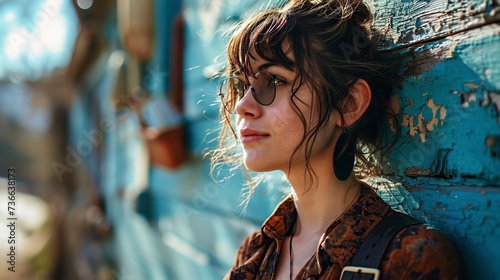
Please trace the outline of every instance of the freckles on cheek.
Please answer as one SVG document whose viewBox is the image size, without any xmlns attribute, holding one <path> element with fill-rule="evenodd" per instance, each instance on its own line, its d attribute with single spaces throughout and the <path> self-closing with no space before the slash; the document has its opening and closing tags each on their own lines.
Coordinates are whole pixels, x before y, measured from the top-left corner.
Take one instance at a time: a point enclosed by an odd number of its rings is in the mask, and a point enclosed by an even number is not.
<svg viewBox="0 0 500 280">
<path fill-rule="evenodd" d="M 274 127 L 279 129 L 281 131 L 296 134 L 302 131 L 303 129 L 302 123 L 299 117 L 293 110 L 289 109 L 290 110 L 281 110 L 275 114 L 275 118 L 271 118 L 271 122 L 272 122 Z"/>
<path fill-rule="evenodd" d="M 274 128 L 274 130 L 282 131 L 284 132 L 288 132 L 287 122 L 284 120 L 280 118 L 276 118 L 270 121 L 270 122 Z"/>
</svg>

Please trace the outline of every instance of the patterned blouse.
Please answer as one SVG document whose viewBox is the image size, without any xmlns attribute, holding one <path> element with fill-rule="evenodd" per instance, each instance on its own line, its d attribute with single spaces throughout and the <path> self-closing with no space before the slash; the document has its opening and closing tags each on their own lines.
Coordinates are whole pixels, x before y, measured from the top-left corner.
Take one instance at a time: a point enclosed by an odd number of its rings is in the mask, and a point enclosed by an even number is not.
<svg viewBox="0 0 500 280">
<path fill-rule="evenodd" d="M 363 186 L 358 200 L 330 225 L 324 235 L 316 252 L 298 274 L 297 279 L 339 279 L 343 267 L 349 265 L 360 245 L 372 229 L 380 222 L 382 218 L 396 212 L 386 203 L 368 186 Z M 448 238 L 439 232 L 422 224 L 417 224 L 401 230 L 390 243 L 381 262 L 381 279 L 461 279 L 460 260 L 454 246 Z M 274 212 L 264 223 L 261 229 L 247 237 L 242 243 L 237 254 L 234 266 L 224 279 L 239 280 L 245 280 L 256 279 L 269 280 L 273 279 L 285 235 L 290 233 L 297 215 L 293 200 L 290 196 L 281 202 Z"/>
</svg>

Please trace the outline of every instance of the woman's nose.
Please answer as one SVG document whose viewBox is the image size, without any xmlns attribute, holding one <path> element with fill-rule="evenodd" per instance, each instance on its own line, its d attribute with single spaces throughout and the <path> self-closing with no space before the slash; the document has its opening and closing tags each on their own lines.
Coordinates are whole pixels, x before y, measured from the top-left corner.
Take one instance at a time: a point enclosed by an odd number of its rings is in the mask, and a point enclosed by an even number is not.
<svg viewBox="0 0 500 280">
<path fill-rule="evenodd" d="M 249 87 L 246 91 L 242 98 L 236 103 L 235 110 L 238 115 L 242 118 L 253 118 L 258 117 L 261 113 L 262 107 L 255 99 L 252 93 L 253 88 Z"/>
</svg>

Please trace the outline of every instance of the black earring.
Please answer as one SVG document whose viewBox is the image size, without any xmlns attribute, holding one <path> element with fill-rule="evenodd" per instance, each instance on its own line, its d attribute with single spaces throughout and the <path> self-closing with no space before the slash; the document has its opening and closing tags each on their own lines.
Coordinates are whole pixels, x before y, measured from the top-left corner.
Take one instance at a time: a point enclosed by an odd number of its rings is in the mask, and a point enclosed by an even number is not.
<svg viewBox="0 0 500 280">
<path fill-rule="evenodd" d="M 353 142 L 349 140 L 349 136 L 346 129 L 344 130 L 338 139 L 334 149 L 333 160 L 333 166 L 334 172 L 336 176 L 339 180 L 344 181 L 348 178 L 352 171 L 354 166 L 355 152 L 355 146 Z"/>
</svg>

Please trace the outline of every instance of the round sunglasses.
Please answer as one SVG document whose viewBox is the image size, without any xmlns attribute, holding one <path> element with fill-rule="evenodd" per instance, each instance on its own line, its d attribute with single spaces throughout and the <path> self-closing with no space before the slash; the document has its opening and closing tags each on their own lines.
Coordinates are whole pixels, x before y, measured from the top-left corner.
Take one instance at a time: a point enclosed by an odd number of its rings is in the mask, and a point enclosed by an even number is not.
<svg viewBox="0 0 500 280">
<path fill-rule="evenodd" d="M 276 88 L 277 80 L 275 76 L 266 71 L 261 71 L 249 78 L 249 84 L 237 77 L 229 77 L 223 80 L 220 87 L 219 95 L 221 98 L 222 104 L 227 111 L 232 112 L 235 110 L 236 103 L 243 98 L 249 88 L 253 96 L 258 103 L 264 106 L 268 106 L 274 101 L 276 94 Z"/>
</svg>

